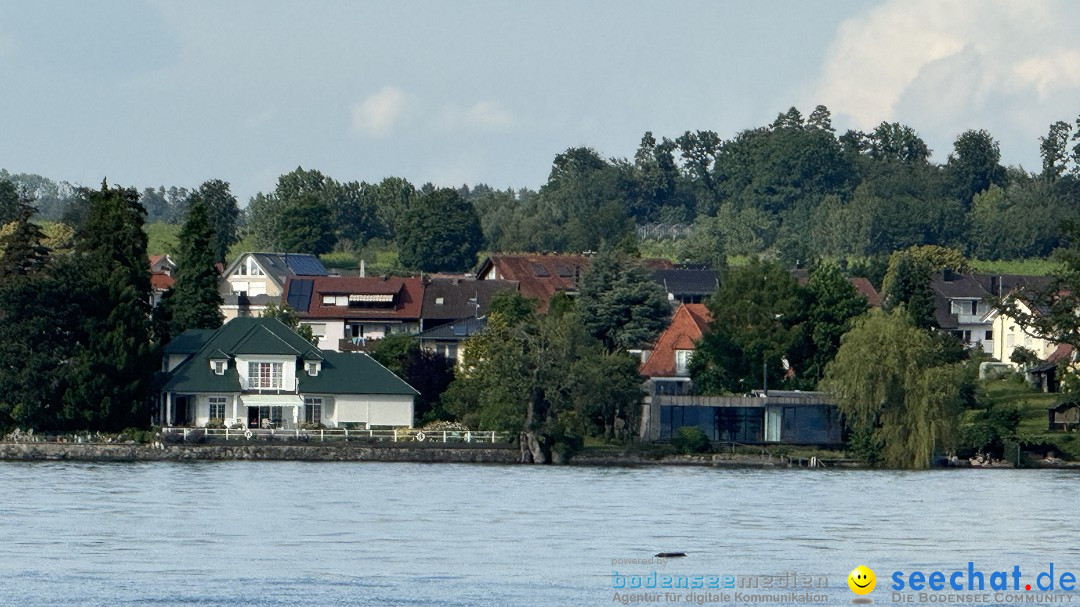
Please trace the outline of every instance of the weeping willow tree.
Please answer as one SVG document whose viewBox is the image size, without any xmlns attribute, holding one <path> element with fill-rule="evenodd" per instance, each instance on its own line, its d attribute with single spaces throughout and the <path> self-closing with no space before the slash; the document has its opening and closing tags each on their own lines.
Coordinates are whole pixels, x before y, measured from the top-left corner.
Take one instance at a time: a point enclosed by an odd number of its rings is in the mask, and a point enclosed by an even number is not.
<svg viewBox="0 0 1080 607">
<path fill-rule="evenodd" d="M 916 327 L 902 308 L 889 313 L 876 311 L 859 320 L 843 338 L 837 355 L 827 368 L 822 387 L 834 397 L 854 434 L 861 436 L 879 449 L 884 465 L 901 468 L 927 468 L 934 450 L 952 450 L 957 436 L 957 423 L 972 381 L 964 365 L 955 361 L 955 355 L 943 340 L 947 335 L 933 335 Z"/>
</svg>

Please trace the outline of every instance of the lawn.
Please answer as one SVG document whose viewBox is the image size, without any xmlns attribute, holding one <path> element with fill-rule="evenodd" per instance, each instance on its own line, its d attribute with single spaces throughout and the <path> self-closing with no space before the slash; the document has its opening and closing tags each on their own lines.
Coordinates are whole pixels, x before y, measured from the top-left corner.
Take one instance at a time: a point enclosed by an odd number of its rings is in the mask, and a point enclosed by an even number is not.
<svg viewBox="0 0 1080 607">
<path fill-rule="evenodd" d="M 1021 418 L 1018 433 L 1024 443 L 1030 445 L 1055 445 L 1053 450 L 1066 455 L 1071 459 L 1076 460 L 1080 459 L 1080 433 L 1074 432 L 1049 431 L 1047 408 L 1063 400 L 1064 395 L 1043 393 L 1016 379 L 1003 379 L 985 382 L 980 385 L 980 400 L 991 403 L 995 406 L 1015 406 L 1021 411 Z"/>
</svg>

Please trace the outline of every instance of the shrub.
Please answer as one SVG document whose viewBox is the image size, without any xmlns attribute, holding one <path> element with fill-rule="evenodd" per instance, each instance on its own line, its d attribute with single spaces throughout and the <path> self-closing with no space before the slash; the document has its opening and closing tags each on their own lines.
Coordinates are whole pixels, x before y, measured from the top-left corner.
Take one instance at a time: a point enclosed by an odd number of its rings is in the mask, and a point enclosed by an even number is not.
<svg viewBox="0 0 1080 607">
<path fill-rule="evenodd" d="M 671 445 L 677 452 L 685 454 L 698 453 L 704 453 L 710 451 L 711 447 L 711 443 L 707 435 L 699 427 L 694 426 L 690 427 L 681 427 L 676 434 L 671 440 Z"/>
</svg>

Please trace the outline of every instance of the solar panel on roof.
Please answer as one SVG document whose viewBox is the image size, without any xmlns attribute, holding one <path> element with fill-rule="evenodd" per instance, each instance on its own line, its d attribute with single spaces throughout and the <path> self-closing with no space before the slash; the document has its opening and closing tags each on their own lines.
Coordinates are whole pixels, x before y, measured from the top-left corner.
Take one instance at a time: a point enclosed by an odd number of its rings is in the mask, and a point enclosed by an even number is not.
<svg viewBox="0 0 1080 607">
<path fill-rule="evenodd" d="M 567 266 L 563 264 L 556 264 L 555 268 L 557 275 L 561 277 L 573 277 L 574 275 L 573 271 Z"/>
<path fill-rule="evenodd" d="M 327 275 L 327 271 L 319 259 L 310 255 L 286 255 L 285 260 L 287 265 L 296 275 L 318 275 L 320 276 Z"/>
<path fill-rule="evenodd" d="M 292 280 L 289 284 L 289 290 L 287 294 L 286 301 L 289 306 L 295 310 L 302 311 L 308 311 L 313 290 L 313 280 Z"/>
<path fill-rule="evenodd" d="M 550 275 L 547 269 L 544 265 L 537 263 L 532 263 L 531 266 L 534 276 L 539 277 L 549 277 Z"/>
</svg>

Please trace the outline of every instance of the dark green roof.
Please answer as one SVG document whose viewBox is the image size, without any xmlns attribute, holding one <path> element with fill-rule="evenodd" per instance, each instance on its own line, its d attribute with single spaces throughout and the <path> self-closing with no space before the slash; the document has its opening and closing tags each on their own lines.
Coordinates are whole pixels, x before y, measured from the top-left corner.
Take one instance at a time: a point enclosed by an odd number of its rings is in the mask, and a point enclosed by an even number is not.
<svg viewBox="0 0 1080 607">
<path fill-rule="evenodd" d="M 169 374 L 164 390 L 170 392 L 222 392 L 227 393 L 240 392 L 240 383 L 235 363 L 230 363 L 224 375 L 217 375 L 211 370 L 210 361 L 227 355 L 231 358 L 237 355 L 295 355 L 299 360 L 317 360 L 322 357 L 321 371 L 314 377 L 309 376 L 298 362 L 296 374 L 300 381 L 300 391 L 304 393 L 343 394 L 392 394 L 413 395 L 418 394 L 412 387 L 365 354 L 345 354 L 320 350 L 276 319 L 243 317 L 234 319 L 212 332 L 201 348 Z"/>
<path fill-rule="evenodd" d="M 415 395 L 420 394 L 407 383 L 365 353 L 345 353 L 324 351 L 321 370 L 317 376 L 311 376 L 302 371 L 299 376 L 300 391 L 306 394 L 388 394 Z"/>
<path fill-rule="evenodd" d="M 199 351 L 216 332 L 212 329 L 190 329 L 175 337 L 164 348 L 165 354 L 192 354 Z"/>
</svg>

